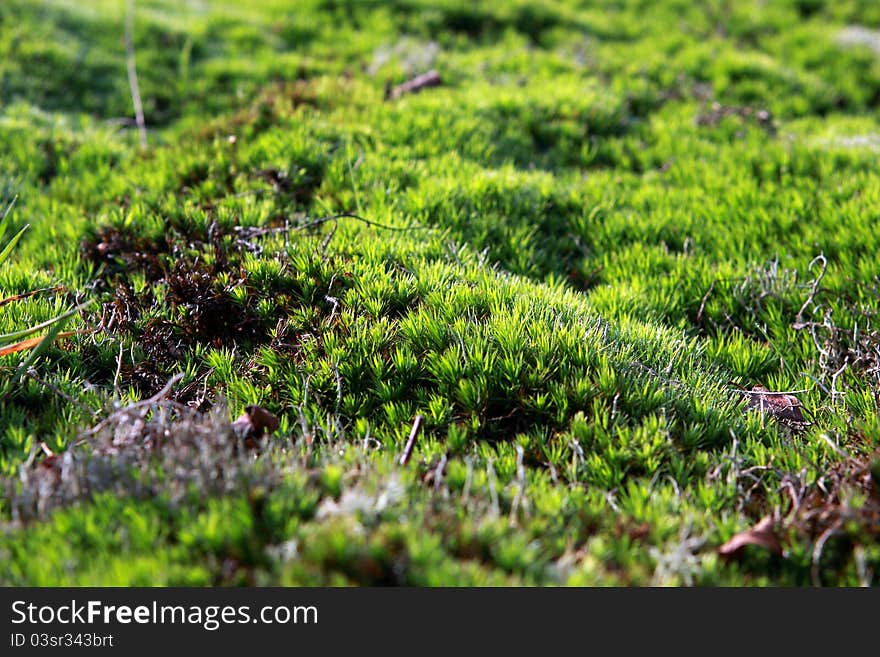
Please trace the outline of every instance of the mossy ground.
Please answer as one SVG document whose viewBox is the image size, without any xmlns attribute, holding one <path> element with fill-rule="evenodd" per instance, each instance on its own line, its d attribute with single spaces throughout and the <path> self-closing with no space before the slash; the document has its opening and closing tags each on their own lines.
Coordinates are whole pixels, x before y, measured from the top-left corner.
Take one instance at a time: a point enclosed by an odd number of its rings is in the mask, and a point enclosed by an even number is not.
<svg viewBox="0 0 880 657">
<path fill-rule="evenodd" d="M 879 564 L 880 349 L 876 314 L 880 308 L 880 120 L 880 5 L 869 0 L 506 2 L 459 1 L 137 2 L 134 42 L 150 145 L 139 149 L 125 64 L 123 1 L 5 0 L 0 9 L 0 205 L 16 197 L 11 228 L 31 227 L 0 273 L 0 297 L 49 289 L 0 308 L 0 333 L 48 320 L 83 299 L 95 300 L 21 382 L 10 380 L 22 354 L 2 357 L 10 394 L 0 404 L 4 584 L 841 585 L 876 583 Z M 279 416 L 281 426 L 256 453 L 233 446 L 229 419 L 258 403 Z M 744 408 L 744 390 L 798 391 L 807 424 L 787 424 Z M 716 548 L 769 514 L 786 551 L 782 557 L 756 546 L 723 560 Z M 443 85 L 387 101 L 384 90 L 433 67 Z M 409 464 L 398 462 L 416 415 L 425 419 Z M 156 395 L 179 372 L 184 376 L 153 403 L 125 408 Z"/>
</svg>

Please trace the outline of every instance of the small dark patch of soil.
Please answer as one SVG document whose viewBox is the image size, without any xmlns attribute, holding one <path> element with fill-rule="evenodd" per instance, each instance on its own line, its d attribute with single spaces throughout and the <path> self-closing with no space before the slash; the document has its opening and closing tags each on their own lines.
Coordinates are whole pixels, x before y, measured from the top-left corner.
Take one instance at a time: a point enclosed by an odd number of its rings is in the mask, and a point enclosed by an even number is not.
<svg viewBox="0 0 880 657">
<path fill-rule="evenodd" d="M 249 106 L 237 112 L 229 118 L 225 118 L 211 122 L 193 136 L 200 140 L 209 141 L 219 138 L 226 138 L 246 132 L 253 136 L 263 132 L 296 109 L 303 106 L 319 107 L 321 103 L 314 83 L 307 79 L 299 79 L 292 81 L 278 81 L 266 87 Z M 301 70 L 301 76 L 305 76 L 307 71 Z"/>
<path fill-rule="evenodd" d="M 317 171 L 309 174 L 298 181 L 294 181 L 287 171 L 274 167 L 266 167 L 255 172 L 256 176 L 272 186 L 275 193 L 289 198 L 296 203 L 304 206 L 309 204 L 312 200 L 315 192 L 323 180 L 323 171 Z"/>
<path fill-rule="evenodd" d="M 160 258 L 161 255 L 169 252 L 170 246 L 165 239 L 154 240 L 114 226 L 103 226 L 85 238 L 80 245 L 80 252 L 84 259 L 96 265 L 105 267 L 104 279 L 110 279 L 115 274 L 126 273 L 132 270 L 143 271 L 149 280 L 158 280 L 164 276 L 165 268 Z"/>
<path fill-rule="evenodd" d="M 700 113 L 696 119 L 696 125 L 706 127 L 716 127 L 727 117 L 737 117 L 746 122 L 751 122 L 765 130 L 769 134 L 775 134 L 776 130 L 772 113 L 768 110 L 747 106 L 726 106 L 714 101 L 708 109 Z"/>
<path fill-rule="evenodd" d="M 237 281 L 233 286 L 218 287 L 216 274 L 196 264 L 183 261 L 175 264 L 174 270 L 166 280 L 167 286 L 166 300 L 171 304 L 172 311 L 182 310 L 181 317 L 177 324 L 184 342 L 189 346 L 201 341 L 216 347 L 228 345 L 236 341 L 254 341 L 265 337 L 265 328 L 259 320 L 247 300 L 242 304 L 232 299 L 231 292 L 234 286 L 246 284 L 244 280 Z"/>
<path fill-rule="evenodd" d="M 227 231 L 214 224 L 206 231 L 203 226 L 170 226 L 166 234 L 153 238 L 137 234 L 134 228 L 114 226 L 102 227 L 84 239 L 80 247 L 84 257 L 100 267 L 95 287 L 104 297 L 100 316 L 93 321 L 106 332 L 132 339 L 145 357 L 138 363 L 123 363 L 120 369 L 120 382 L 133 385 L 145 396 L 151 396 L 164 386 L 170 375 L 197 345 L 208 345 L 215 348 L 251 347 L 271 342 L 272 332 L 297 304 L 309 303 L 295 278 L 287 277 L 257 281 L 240 265 L 241 255 L 248 245 L 240 239 L 227 239 L 236 230 Z M 316 291 L 308 294 L 329 316 L 335 307 L 324 298 L 349 282 L 350 276 L 333 276 L 326 280 L 316 272 Z M 207 406 L 202 380 L 198 389 L 178 401 L 198 409 Z M 143 272 L 149 284 L 136 293 L 130 275 L 135 272 Z M 263 306 L 270 301 L 271 312 Z"/>
</svg>

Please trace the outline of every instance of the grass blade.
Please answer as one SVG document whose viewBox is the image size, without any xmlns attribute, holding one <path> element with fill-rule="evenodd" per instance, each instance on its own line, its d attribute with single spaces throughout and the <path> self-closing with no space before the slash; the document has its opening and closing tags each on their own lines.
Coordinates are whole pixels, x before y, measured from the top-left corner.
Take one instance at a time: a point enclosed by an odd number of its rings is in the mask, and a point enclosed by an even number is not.
<svg viewBox="0 0 880 657">
<path fill-rule="evenodd" d="M 21 363 L 12 377 L 4 383 L 2 391 L 2 398 L 7 398 L 12 392 L 14 388 L 33 364 L 59 336 L 62 329 L 73 313 L 65 313 L 65 315 L 56 319 L 54 324 L 45 336 L 38 340 L 38 343 Z M 83 307 L 81 305 L 77 310 Z"/>
<path fill-rule="evenodd" d="M 51 326 L 57 322 L 68 318 L 84 309 L 94 302 L 88 301 L 56 317 L 34 326 L 5 334 L 0 335 L 0 341 L 7 341 L 22 338 L 43 329 Z"/>
<path fill-rule="evenodd" d="M 0 348 L 0 356 L 3 356 L 31 349 L 39 344 L 43 338 L 43 336 L 31 338 L 9 345 Z M 59 333 L 56 338 L 68 337 L 77 333 L 69 330 L 68 332 Z"/>
<path fill-rule="evenodd" d="M 6 245 L 0 253 L 0 265 L 4 262 L 16 245 L 21 238 L 24 233 L 29 227 L 29 225 L 25 225 Z"/>
<path fill-rule="evenodd" d="M 17 196 L 14 196 L 4 211 L 2 217 L 0 217 L 0 239 L 5 234 L 6 224 L 7 219 L 11 212 L 17 200 Z"/>
</svg>

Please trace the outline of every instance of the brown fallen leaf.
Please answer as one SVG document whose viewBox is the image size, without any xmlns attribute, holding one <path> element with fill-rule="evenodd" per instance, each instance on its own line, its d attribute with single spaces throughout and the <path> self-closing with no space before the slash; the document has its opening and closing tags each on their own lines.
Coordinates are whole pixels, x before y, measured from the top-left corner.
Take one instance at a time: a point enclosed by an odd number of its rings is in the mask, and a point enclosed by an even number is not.
<svg viewBox="0 0 880 657">
<path fill-rule="evenodd" d="M 51 292 L 57 292 L 64 291 L 64 286 L 56 286 L 54 287 L 50 287 L 33 290 L 28 292 L 14 295 L 1 299 L 0 300 L 0 306 L 26 299 L 42 293 Z"/>
<path fill-rule="evenodd" d="M 267 431 L 271 433 L 277 430 L 280 425 L 278 418 L 264 407 L 257 405 L 250 405 L 245 408 L 245 412 L 238 417 L 233 423 L 233 427 L 236 432 L 244 441 L 246 446 L 250 448 L 258 447 L 256 441 L 260 439 Z"/>
<path fill-rule="evenodd" d="M 3 356 L 31 349 L 35 348 L 42 341 L 45 336 L 39 336 L 34 338 L 31 338 L 0 348 L 0 356 Z M 56 339 L 67 337 L 77 334 L 74 330 L 67 332 L 62 332 L 57 335 Z"/>
<path fill-rule="evenodd" d="M 802 404 L 798 398 L 791 394 L 771 392 L 761 385 L 755 385 L 751 391 L 743 391 L 747 396 L 747 407 L 751 410 L 757 410 L 777 419 L 786 420 L 801 423 L 806 422 L 801 410 Z"/>
<path fill-rule="evenodd" d="M 775 524 L 771 516 L 767 516 L 750 529 L 738 533 L 717 549 L 722 557 L 735 557 L 748 545 L 754 545 L 765 548 L 777 556 L 782 556 L 783 548 L 775 532 Z"/>
</svg>

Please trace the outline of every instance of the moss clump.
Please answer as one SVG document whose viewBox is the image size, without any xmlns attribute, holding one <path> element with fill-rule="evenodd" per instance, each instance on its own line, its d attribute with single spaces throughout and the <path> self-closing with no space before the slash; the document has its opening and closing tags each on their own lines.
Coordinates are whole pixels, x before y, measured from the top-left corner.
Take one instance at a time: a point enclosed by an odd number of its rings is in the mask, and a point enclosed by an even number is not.
<svg viewBox="0 0 880 657">
<path fill-rule="evenodd" d="M 0 15 L 0 208 L 19 197 L 7 233 L 31 226 L 0 273 L 0 334 L 45 321 L 86 298 L 96 301 L 0 404 L 4 584 L 543 584 L 848 585 L 868 582 L 880 565 L 877 543 L 878 345 L 877 122 L 872 114 L 880 89 L 880 60 L 872 47 L 880 16 L 871 2 L 683 3 L 514 1 L 478 8 L 464 1 L 233 3 L 201 10 L 162 0 L 138 3 L 134 38 L 149 144 L 141 149 L 133 128 L 119 3 L 8 0 Z M 716 548 L 770 515 L 784 556 L 754 548 L 725 561 Z M 228 420 L 254 404 L 279 416 L 278 430 L 244 449 Z M 796 395 L 804 421 L 786 424 L 747 401 L 755 386 Z M 443 84 L 389 99 L 384 90 L 432 68 Z M 408 466 L 398 464 L 416 416 L 424 418 Z M 21 354 L 0 363 L 9 381 Z"/>
</svg>

